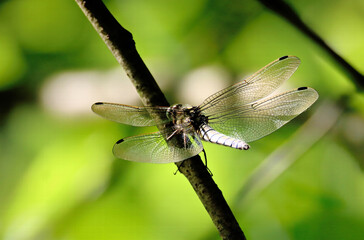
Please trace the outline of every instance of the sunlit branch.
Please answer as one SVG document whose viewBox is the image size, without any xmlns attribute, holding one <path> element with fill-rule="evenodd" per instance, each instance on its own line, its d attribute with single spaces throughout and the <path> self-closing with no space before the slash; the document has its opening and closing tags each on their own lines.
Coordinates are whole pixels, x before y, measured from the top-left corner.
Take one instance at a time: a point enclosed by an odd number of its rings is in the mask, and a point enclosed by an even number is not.
<svg viewBox="0 0 364 240">
<path fill-rule="evenodd" d="M 122 27 L 111 14 L 101 0 L 75 0 L 117 60 L 124 69 L 137 90 L 145 106 L 170 106 L 151 74 L 136 50 L 134 41 L 131 33 Z M 183 164 L 177 163 L 180 172 L 184 174 L 190 183 L 206 209 L 219 232 L 222 239 L 245 239 L 244 234 L 226 202 L 220 190 L 215 183 L 198 155 L 192 158 L 184 161 Z"/>
</svg>

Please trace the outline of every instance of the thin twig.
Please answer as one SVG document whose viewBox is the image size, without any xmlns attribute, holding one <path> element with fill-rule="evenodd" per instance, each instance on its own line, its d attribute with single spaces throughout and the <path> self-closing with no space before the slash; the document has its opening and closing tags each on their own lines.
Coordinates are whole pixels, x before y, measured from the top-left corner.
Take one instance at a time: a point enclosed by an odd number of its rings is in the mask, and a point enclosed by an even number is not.
<svg viewBox="0 0 364 240">
<path fill-rule="evenodd" d="M 170 106 L 148 69 L 140 57 L 135 47 L 135 43 L 131 33 L 122 27 L 111 14 L 101 0 L 75 0 L 101 37 L 119 63 L 124 69 L 137 90 L 145 106 Z M 199 156 L 194 157 L 184 161 L 182 165 L 178 164 L 180 172 L 186 176 L 211 218 L 218 230 L 222 239 L 246 239 L 241 229 L 225 199 L 204 165 Z"/>
<path fill-rule="evenodd" d="M 357 88 L 363 90 L 364 88 L 364 76 L 360 73 L 352 66 L 342 57 L 336 52 L 317 34 L 309 27 L 305 24 L 293 8 L 282 0 L 257 0 L 268 8 L 287 20 L 296 27 L 302 32 L 326 51 L 336 62 L 353 81 Z"/>
</svg>

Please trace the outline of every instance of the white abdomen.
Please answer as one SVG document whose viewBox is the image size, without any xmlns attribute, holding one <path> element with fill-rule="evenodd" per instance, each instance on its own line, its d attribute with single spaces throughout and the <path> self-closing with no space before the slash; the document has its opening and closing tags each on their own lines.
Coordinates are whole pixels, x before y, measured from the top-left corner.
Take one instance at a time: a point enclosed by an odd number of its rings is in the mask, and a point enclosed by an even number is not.
<svg viewBox="0 0 364 240">
<path fill-rule="evenodd" d="M 249 149 L 249 145 L 245 142 L 241 140 L 230 137 L 218 132 L 206 124 L 205 124 L 200 127 L 199 132 L 200 136 L 203 140 L 222 145 L 238 149 L 242 149 L 246 150 Z"/>
</svg>

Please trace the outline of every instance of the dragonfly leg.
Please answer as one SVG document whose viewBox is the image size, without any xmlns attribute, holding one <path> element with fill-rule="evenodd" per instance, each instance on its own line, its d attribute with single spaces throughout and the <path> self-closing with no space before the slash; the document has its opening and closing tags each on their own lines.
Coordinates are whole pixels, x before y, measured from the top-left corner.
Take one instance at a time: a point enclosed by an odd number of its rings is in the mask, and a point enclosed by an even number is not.
<svg viewBox="0 0 364 240">
<path fill-rule="evenodd" d="M 183 160 L 177 167 L 177 169 L 174 173 L 175 176 L 177 173 L 178 172 L 180 172 L 180 169 L 184 162 Z"/>
<path fill-rule="evenodd" d="M 187 134 L 183 132 L 184 146 L 185 149 L 187 149 Z"/>
<path fill-rule="evenodd" d="M 204 154 L 205 164 L 205 166 L 211 177 L 213 176 L 213 174 L 211 170 L 207 167 L 207 155 L 204 149 L 202 150 Z M 180 169 L 184 162 L 183 160 L 177 167 L 177 169 L 174 173 L 175 176 L 177 173 L 178 172 L 180 172 Z"/>
<path fill-rule="evenodd" d="M 203 151 L 205 160 L 205 166 L 211 177 L 213 176 L 213 174 L 209 168 L 207 166 L 207 155 L 204 149 L 201 151 Z"/>
<path fill-rule="evenodd" d="M 177 133 L 181 130 L 177 129 L 175 131 L 170 134 L 172 135 L 170 135 L 165 139 L 168 141 Z"/>
</svg>

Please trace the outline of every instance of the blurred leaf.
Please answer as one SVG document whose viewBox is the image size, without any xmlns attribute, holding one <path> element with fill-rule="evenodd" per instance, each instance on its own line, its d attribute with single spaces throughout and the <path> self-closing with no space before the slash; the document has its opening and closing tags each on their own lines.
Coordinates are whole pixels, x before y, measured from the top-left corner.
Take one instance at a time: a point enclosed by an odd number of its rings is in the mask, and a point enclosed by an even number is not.
<svg viewBox="0 0 364 240">
<path fill-rule="evenodd" d="M 16 83 L 23 75 L 25 71 L 26 65 L 24 59 L 20 50 L 11 37 L 11 36 L 1 29 L 1 24 L 0 26 L 0 84 L 0 90 L 3 90 L 4 88 L 8 88 Z"/>
<path fill-rule="evenodd" d="M 86 126 L 68 127 L 64 129 L 65 125 L 57 125 L 48 118 L 44 125 L 36 124 L 45 120 L 43 116 L 34 111 L 27 111 L 23 110 L 13 117 L 25 121 L 27 116 L 34 121 L 32 125 L 28 120 L 29 125 L 23 129 L 15 128 L 11 129 L 14 139 L 21 151 L 33 149 L 37 151 L 32 160 L 32 155 L 25 156 L 31 164 L 21 174 L 17 174 L 21 179 L 13 185 L 12 198 L 8 203 L 3 219 L 5 236 L 10 239 L 32 239 L 45 231 L 56 220 L 72 209 L 75 205 L 100 193 L 106 183 L 111 162 L 107 160 L 110 156 L 107 152 L 99 151 L 105 143 L 105 134 L 100 131 L 89 132 Z M 21 139 L 25 136 L 30 138 L 19 141 L 15 139 Z M 45 138 L 33 138 L 42 134 Z M 8 162 L 9 166 L 17 162 Z M 25 143 L 31 141 L 36 144 Z M 11 159 L 2 159 L 3 162 Z M 30 148 L 25 150 L 23 146 Z"/>
<path fill-rule="evenodd" d="M 74 24 L 77 22 L 83 21 L 83 16 L 79 12 L 74 3 L 69 1 L 55 0 L 51 1 L 41 0 L 29 0 L 27 1 L 17 0 L 7 2 L 2 12 L 6 17 L 11 29 L 15 34 L 22 45 L 24 47 L 29 51 L 45 53 L 59 52 L 67 50 L 67 51 L 80 45 L 81 43 L 83 30 L 80 24 Z"/>
<path fill-rule="evenodd" d="M 180 175 L 174 176 L 175 166 L 133 163 L 113 158 L 111 150 L 113 145 L 119 138 L 155 130 L 124 126 L 88 115 L 52 115 L 43 108 L 38 99 L 42 85 L 56 74 L 114 68 L 117 62 L 73 1 L 13 0 L 0 3 L 0 87 L 1 93 L 0 154 L 0 238 L 49 240 L 54 239 L 171 239 L 202 239 L 218 238 L 210 220 L 185 179 Z M 286 54 L 297 55 L 302 61 L 300 68 L 287 83 L 288 87 L 310 86 L 319 91 L 321 101 L 327 98 L 336 101 L 343 95 L 350 95 L 349 106 L 360 124 L 363 120 L 363 95 L 355 92 L 352 84 L 319 48 L 293 27 L 254 1 L 145 1 L 105 1 L 119 22 L 133 33 L 137 48 L 169 99 L 177 99 L 185 80 L 191 71 L 210 65 L 218 66 L 227 72 L 226 86 L 254 72 L 271 61 Z M 361 139 L 361 131 L 355 129 L 355 124 L 348 122 L 321 139 L 315 147 L 308 149 L 303 158 L 282 175 L 245 209 L 233 208 L 249 239 L 331 239 L 361 239 L 363 226 L 364 208 L 362 203 L 364 178 L 356 160 L 361 156 L 361 141 L 343 143 L 342 139 Z M 326 0 L 288 1 L 309 24 L 356 67 L 363 72 L 363 1 Z M 263 159 L 283 143 L 306 119 L 308 112 L 275 133 L 251 144 L 252 148 L 245 152 L 205 143 L 209 167 L 228 201 L 232 201 L 240 186 Z M 84 95 L 90 93 L 95 98 L 101 97 L 99 92 L 89 91 L 86 85 L 75 85 L 72 90 L 77 97 L 67 103 L 86 101 Z M 114 92 L 118 87 L 110 86 L 103 76 L 95 75 L 95 79 Z M 53 92 L 70 101 L 70 96 L 61 89 Z M 197 83 L 185 89 L 197 87 Z M 187 97 L 186 103 L 193 99 Z"/>
</svg>

